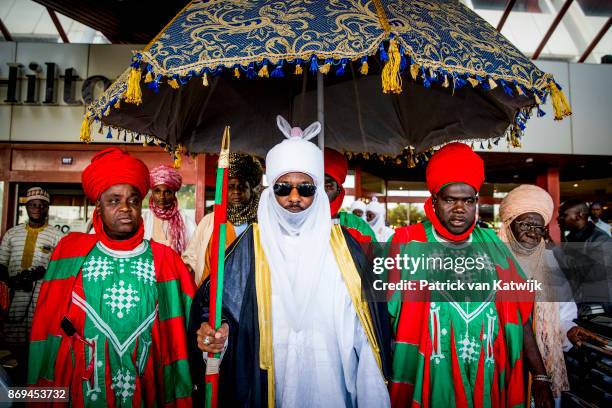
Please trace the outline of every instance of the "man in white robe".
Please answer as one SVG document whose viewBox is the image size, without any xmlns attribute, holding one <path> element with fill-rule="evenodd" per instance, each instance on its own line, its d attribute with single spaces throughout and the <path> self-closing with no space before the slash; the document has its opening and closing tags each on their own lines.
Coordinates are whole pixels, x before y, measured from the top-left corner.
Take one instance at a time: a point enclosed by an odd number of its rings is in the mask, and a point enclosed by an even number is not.
<svg viewBox="0 0 612 408">
<path fill-rule="evenodd" d="M 223 324 L 217 332 L 208 325 L 208 283 L 201 287 L 193 304 L 191 317 L 193 342 L 197 347 L 189 358 L 202 360 L 202 352 L 222 352 L 227 346 L 220 370 L 220 404 L 230 406 L 327 407 L 387 407 L 390 403 L 383 373 L 388 371 L 389 343 L 389 323 L 382 304 L 366 303 L 360 289 L 367 266 L 358 244 L 340 225 L 332 225 L 329 204 L 324 188 L 323 156 L 321 150 L 308 140 L 320 132 L 318 121 L 306 129 L 292 128 L 280 116 L 277 123 L 287 139 L 271 149 L 266 158 L 266 177 L 271 186 L 262 192 L 258 209 L 258 219 L 227 252 L 223 299 Z"/>
</svg>

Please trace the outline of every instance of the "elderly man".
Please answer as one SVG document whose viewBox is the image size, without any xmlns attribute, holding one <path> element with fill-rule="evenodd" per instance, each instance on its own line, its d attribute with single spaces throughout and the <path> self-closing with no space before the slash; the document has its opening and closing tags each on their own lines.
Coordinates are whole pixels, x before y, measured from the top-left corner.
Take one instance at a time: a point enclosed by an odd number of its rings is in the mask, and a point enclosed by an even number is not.
<svg viewBox="0 0 612 408">
<path fill-rule="evenodd" d="M 32 321 L 40 289 L 40 281 L 45 274 L 52 252 L 63 235 L 53 227 L 48 225 L 48 217 L 50 197 L 46 191 L 39 187 L 33 187 L 26 191 L 25 205 L 28 216 L 28 221 L 9 229 L 4 236 L 0 248 L 0 288 L 9 293 L 6 304 L 2 308 L 8 307 L 8 315 L 4 325 L 4 340 L 19 362 L 23 372 L 19 371 L 18 380 L 21 385 L 25 382 L 25 370 L 27 359 L 27 349 Z"/>
<path fill-rule="evenodd" d="M 185 250 L 196 228 L 194 220 L 179 209 L 179 205 L 176 194 L 180 189 L 182 184 L 182 177 L 178 171 L 171 166 L 160 165 L 150 171 L 150 177 L 151 195 L 149 201 L 149 212 L 145 212 L 143 216 L 144 224 L 144 239 L 152 239 L 157 242 L 171 247 L 180 254 Z"/>
<path fill-rule="evenodd" d="M 538 348 L 541 354 L 541 361 L 538 353 L 527 354 L 527 365 L 533 377 L 544 374 L 550 376 L 552 382 L 532 381 L 531 387 L 537 400 L 547 393 L 550 384 L 557 408 L 561 406 L 561 392 L 570 390 L 563 351 L 568 351 L 572 345 L 580 345 L 582 341 L 601 343 L 601 338 L 588 330 L 576 325 L 573 320 L 577 317 L 576 305 L 571 298 L 571 291 L 551 251 L 546 249 L 544 238 L 547 232 L 547 227 L 552 218 L 554 206 L 551 196 L 543 189 L 534 185 L 521 185 L 508 193 L 501 203 L 499 213 L 502 224 L 499 234 L 501 240 L 507 242 L 513 254 L 520 264 L 527 277 L 534 278 L 543 283 L 543 289 L 537 293 L 534 308 L 533 329 Z M 525 325 L 525 334 L 531 331 L 531 325 Z"/>
<path fill-rule="evenodd" d="M 371 242 L 376 241 L 375 235 L 367 222 L 352 213 L 340 211 L 345 195 L 343 184 L 348 173 L 348 161 L 344 155 L 330 148 L 324 148 L 324 155 L 325 183 L 325 191 L 330 201 L 330 209 L 332 216 L 332 221 L 348 229 L 352 236 L 360 242 Z"/>
<path fill-rule="evenodd" d="M 193 342 L 201 351 L 195 350 L 193 363 L 202 361 L 202 352 L 221 352 L 227 340 L 228 346 L 220 370 L 220 404 L 224 406 L 331 407 L 367 407 L 388 406 L 389 401 L 383 374 L 389 347 L 388 328 L 383 304 L 367 304 L 362 297 L 360 286 L 366 263 L 358 245 L 342 227 L 332 224 L 329 203 L 324 190 L 323 152 L 308 140 L 320 131 L 318 121 L 306 129 L 290 128 L 281 117 L 278 124 L 287 139 L 270 150 L 266 158 L 266 175 L 270 185 L 262 194 L 258 209 L 258 223 L 253 224 L 227 254 L 223 299 L 225 322 L 216 333 L 208 324 L 208 284 L 200 287 L 192 308 Z"/>
<path fill-rule="evenodd" d="M 142 201 L 149 188 L 149 172 L 145 164 L 116 148 L 110 148 L 97 153 L 81 176 L 86 197 L 95 203 L 94 220 L 95 234 L 72 233 L 63 238 L 54 252 L 41 290 L 39 303 L 35 313 L 31 339 L 28 384 L 42 386 L 69 387 L 72 406 L 191 406 L 192 385 L 187 359 L 186 314 L 195 290 L 194 282 L 177 253 L 167 246 L 145 240 L 141 215 Z"/>
<path fill-rule="evenodd" d="M 230 162 L 228 178 L 228 207 L 227 211 L 226 248 L 230 245 L 248 226 L 256 220 L 259 197 L 259 189 L 262 179 L 263 169 L 258 159 L 251 155 L 235 153 L 230 153 Z M 199 287 L 208 276 L 210 269 L 210 241 L 213 230 L 214 213 L 209 213 L 198 224 L 194 237 L 183 255 L 183 259 L 194 274 L 195 280 Z"/>
<path fill-rule="evenodd" d="M 380 203 L 375 196 L 366 207 L 366 217 L 367 221 L 376 235 L 376 241 L 381 242 L 387 242 L 391 238 L 394 233 L 394 230 L 386 225 L 386 211 L 384 205 Z"/>
<path fill-rule="evenodd" d="M 428 404 L 433 407 L 466 406 L 519 406 L 525 403 L 522 365 L 523 359 L 523 326 L 531 312 L 532 302 L 513 292 L 498 296 L 493 285 L 494 281 L 523 283 L 525 279 L 520 268 L 505 245 L 497 238 L 491 229 L 481 229 L 475 226 L 478 192 L 484 180 L 484 168 L 482 159 L 463 143 L 451 143 L 438 150 L 429 161 L 426 172 L 426 183 L 432 195 L 425 203 L 426 220 L 418 224 L 397 229 L 392 241 L 403 256 L 425 259 L 427 267 L 417 267 L 408 274 L 413 280 L 423 279 L 433 284 L 456 281 L 489 284 L 479 291 L 426 288 L 403 301 L 395 299 L 388 303 L 395 331 L 395 344 L 390 392 L 393 406 L 402 407 Z M 444 259 L 445 266 L 434 261 Z M 473 267 L 467 268 L 469 258 Z"/>
</svg>

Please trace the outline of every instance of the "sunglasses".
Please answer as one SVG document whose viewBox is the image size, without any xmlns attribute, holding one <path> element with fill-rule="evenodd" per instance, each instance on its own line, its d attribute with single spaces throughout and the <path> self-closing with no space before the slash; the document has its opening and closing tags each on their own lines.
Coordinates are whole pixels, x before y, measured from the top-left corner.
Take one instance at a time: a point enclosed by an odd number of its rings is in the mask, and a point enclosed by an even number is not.
<svg viewBox="0 0 612 408">
<path fill-rule="evenodd" d="M 544 226 L 529 223 L 525 221 L 516 221 L 517 224 L 519 228 L 519 231 L 524 232 L 532 231 L 539 235 L 545 235 L 548 229 Z"/>
<path fill-rule="evenodd" d="M 309 183 L 303 183 L 295 185 L 288 183 L 275 183 L 273 187 L 274 194 L 278 196 L 284 197 L 289 195 L 294 188 L 297 189 L 299 195 L 303 197 L 309 197 L 313 196 L 316 192 L 316 185 Z"/>
</svg>

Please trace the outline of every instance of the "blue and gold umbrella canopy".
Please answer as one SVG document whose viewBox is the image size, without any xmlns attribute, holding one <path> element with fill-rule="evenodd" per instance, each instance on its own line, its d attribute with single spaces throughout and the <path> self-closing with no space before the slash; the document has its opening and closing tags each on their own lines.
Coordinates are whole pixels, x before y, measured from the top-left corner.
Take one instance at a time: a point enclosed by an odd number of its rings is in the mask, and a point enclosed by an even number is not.
<svg viewBox="0 0 612 408">
<path fill-rule="evenodd" d="M 306 125 L 316 119 L 315 73 L 325 73 L 325 117 L 326 145 L 342 151 L 396 155 L 404 151 L 420 153 L 453 140 L 487 140 L 496 144 L 503 139 L 518 147 L 525 123 L 533 111 L 543 114 L 539 106 L 551 96 L 557 120 L 572 113 L 567 102 L 552 76 L 541 71 L 490 25 L 457 0 L 357 0 L 299 1 L 242 0 L 202 1 L 190 2 L 145 49 L 135 53 L 130 68 L 96 101 L 88 107 L 81 131 L 81 139 L 89 142 L 92 122 L 131 132 L 135 137 L 159 143 L 174 151 L 213 151 L 224 126 L 232 125 L 235 149 L 262 155 L 277 141 L 274 117 L 281 113 L 295 123 Z"/>
</svg>

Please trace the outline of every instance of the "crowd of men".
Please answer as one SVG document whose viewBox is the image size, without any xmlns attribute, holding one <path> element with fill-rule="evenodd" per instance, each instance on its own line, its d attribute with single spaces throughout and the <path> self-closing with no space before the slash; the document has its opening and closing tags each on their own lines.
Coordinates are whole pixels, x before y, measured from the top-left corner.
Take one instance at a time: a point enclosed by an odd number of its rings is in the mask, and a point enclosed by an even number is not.
<svg viewBox="0 0 612 408">
<path fill-rule="evenodd" d="M 68 387 L 73 406 L 189 406 L 203 404 L 208 391 L 204 383 L 208 353 L 221 353 L 219 406 L 317 407 L 508 406 L 559 406 L 561 393 L 570 389 L 562 351 L 586 342 L 601 343 L 606 340 L 575 324 L 577 308 L 572 296 L 600 302 L 610 310 L 610 227 L 601 220 L 601 205 L 592 204 L 590 218 L 584 202 L 565 202 L 559 210 L 558 223 L 569 232 L 565 241 L 589 243 L 571 251 L 548 245 L 548 224 L 553 220 L 554 204 L 549 194 L 539 187 L 524 184 L 507 194 L 500 207 L 500 234 L 477 225 L 478 192 L 484 181 L 484 161 L 465 144 L 452 142 L 439 149 L 427 163 L 426 182 L 431 195 L 425 204 L 426 221 L 394 230 L 385 224 L 385 207 L 375 199 L 366 204 L 356 200 L 349 212 L 341 210 L 348 165 L 344 155 L 329 148 L 322 151 L 310 140 L 321 131 L 317 122 L 302 131 L 278 117 L 278 127 L 286 138 L 269 151 L 264 162 L 268 188 L 261 187 L 264 168 L 255 156 L 231 153 L 228 183 L 228 214 L 222 320 L 218 330 L 209 325 L 212 214 L 205 217 L 196 225 L 179 207 L 176 195 L 182 183 L 179 171 L 165 165 L 149 170 L 143 162 L 114 147 L 97 153 L 82 174 L 83 191 L 95 206 L 91 233 L 73 233 L 63 236 L 47 224 L 50 197 L 41 187 L 28 190 L 26 197 L 28 222 L 8 230 L 0 247 L 0 303 L 5 344 L 20 361 L 14 384 Z M 440 293 L 429 292 L 419 301 L 391 296 L 388 302 L 369 301 L 363 289 L 371 283 L 371 262 L 363 246 L 373 242 L 389 243 L 389 250 L 418 258 L 416 243 L 436 245 L 447 253 L 478 251 L 487 258 L 486 279 L 538 279 L 547 288 L 565 287 L 570 295 L 553 303 L 540 292 L 534 298 L 505 298 L 493 292 L 479 300 L 453 298 L 440 302 Z M 142 217 L 142 202 L 150 190 L 149 213 Z M 586 269 L 594 275 L 585 280 Z M 566 278 L 554 283 L 552 276 Z"/>
</svg>

